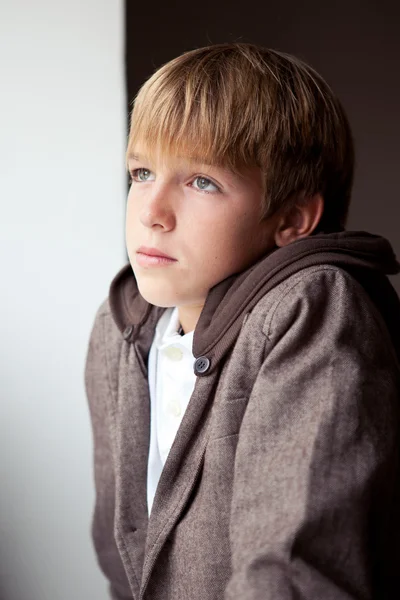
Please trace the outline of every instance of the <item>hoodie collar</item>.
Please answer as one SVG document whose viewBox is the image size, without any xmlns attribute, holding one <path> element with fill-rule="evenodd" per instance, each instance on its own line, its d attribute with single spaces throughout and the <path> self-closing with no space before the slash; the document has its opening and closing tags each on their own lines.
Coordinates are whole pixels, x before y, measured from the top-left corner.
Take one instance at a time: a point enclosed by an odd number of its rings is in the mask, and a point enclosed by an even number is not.
<svg viewBox="0 0 400 600">
<path fill-rule="evenodd" d="M 342 232 L 333 233 L 321 233 L 298 240 L 284 247 L 275 249 L 245 271 L 232 275 L 212 288 L 209 292 L 194 333 L 193 346 L 193 353 L 196 358 L 206 356 L 210 364 L 207 374 L 214 368 L 231 347 L 239 332 L 245 316 L 268 291 L 296 272 L 307 267 L 322 264 L 329 264 L 341 267 L 357 277 L 357 273 L 369 273 L 382 276 L 396 274 L 400 271 L 400 267 L 390 244 L 385 238 L 362 231 Z M 126 339 L 134 339 L 133 331 L 140 331 L 145 324 L 152 328 L 165 309 L 151 305 L 140 295 L 131 266 L 127 264 L 116 276 L 111 284 L 109 296 L 111 312 L 116 323 Z"/>
</svg>

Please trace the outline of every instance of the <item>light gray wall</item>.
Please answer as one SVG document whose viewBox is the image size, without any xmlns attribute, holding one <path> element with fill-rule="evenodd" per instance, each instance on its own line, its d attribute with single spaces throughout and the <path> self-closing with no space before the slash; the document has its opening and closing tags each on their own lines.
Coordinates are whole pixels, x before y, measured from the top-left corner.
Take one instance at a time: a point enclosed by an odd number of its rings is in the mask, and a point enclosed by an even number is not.
<svg viewBox="0 0 400 600">
<path fill-rule="evenodd" d="M 110 280 L 125 261 L 123 234 L 125 195 L 124 153 L 126 132 L 123 60 L 123 0 L 71 0 L 62 3 L 49 0 L 0 0 L 0 268 L 2 285 L 0 300 L 0 600 L 105 600 L 106 583 L 98 568 L 89 535 L 94 498 L 91 431 L 83 383 L 83 370 L 89 333 L 97 307 L 106 295 Z"/>
</svg>

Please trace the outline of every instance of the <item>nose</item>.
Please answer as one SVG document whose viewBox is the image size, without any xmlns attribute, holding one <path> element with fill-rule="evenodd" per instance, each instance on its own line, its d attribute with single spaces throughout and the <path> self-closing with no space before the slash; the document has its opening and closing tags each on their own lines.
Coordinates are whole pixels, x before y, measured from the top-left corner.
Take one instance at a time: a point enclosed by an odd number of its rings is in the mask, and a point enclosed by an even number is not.
<svg viewBox="0 0 400 600">
<path fill-rule="evenodd" d="M 169 186 L 161 183 L 159 184 L 154 183 L 144 196 L 140 214 L 140 221 L 145 227 L 153 229 L 157 228 L 164 231 L 171 231 L 175 226 L 176 218 L 173 204 L 172 191 Z"/>
</svg>

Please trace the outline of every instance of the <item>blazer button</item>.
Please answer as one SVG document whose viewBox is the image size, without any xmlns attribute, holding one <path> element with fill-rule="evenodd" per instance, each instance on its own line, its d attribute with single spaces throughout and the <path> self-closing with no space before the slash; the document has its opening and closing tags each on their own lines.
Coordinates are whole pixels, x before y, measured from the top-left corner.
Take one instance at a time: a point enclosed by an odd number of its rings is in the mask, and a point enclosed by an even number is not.
<svg viewBox="0 0 400 600">
<path fill-rule="evenodd" d="M 132 327 L 134 326 L 130 325 L 126 327 L 123 333 L 123 338 L 126 340 L 128 340 L 132 333 L 134 328 Z"/>
<path fill-rule="evenodd" d="M 194 370 L 196 374 L 202 374 L 208 371 L 208 370 L 210 366 L 210 360 L 206 357 L 204 356 L 197 358 L 194 364 Z"/>
</svg>

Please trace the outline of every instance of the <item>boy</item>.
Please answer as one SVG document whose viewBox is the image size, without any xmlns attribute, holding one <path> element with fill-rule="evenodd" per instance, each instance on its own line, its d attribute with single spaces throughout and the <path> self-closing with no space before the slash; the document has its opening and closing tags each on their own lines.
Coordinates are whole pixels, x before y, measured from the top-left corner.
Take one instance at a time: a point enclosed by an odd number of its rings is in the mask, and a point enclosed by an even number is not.
<svg viewBox="0 0 400 600">
<path fill-rule="evenodd" d="M 285 599 L 342 600 L 398 597 L 400 556 L 398 545 L 398 350 L 400 309 L 398 299 L 386 276 L 400 270 L 389 242 L 375 235 L 344 230 L 350 199 L 354 164 L 352 136 L 343 108 L 323 79 L 308 66 L 291 56 L 249 44 L 219 44 L 188 52 L 160 68 L 141 88 L 133 109 L 127 156 L 132 181 L 127 204 L 126 240 L 130 263 L 113 279 L 108 299 L 99 309 L 91 336 L 86 365 L 86 386 L 93 426 L 96 501 L 92 532 L 100 566 L 109 580 L 111 598 L 121 600 L 225 600 Z"/>
</svg>

